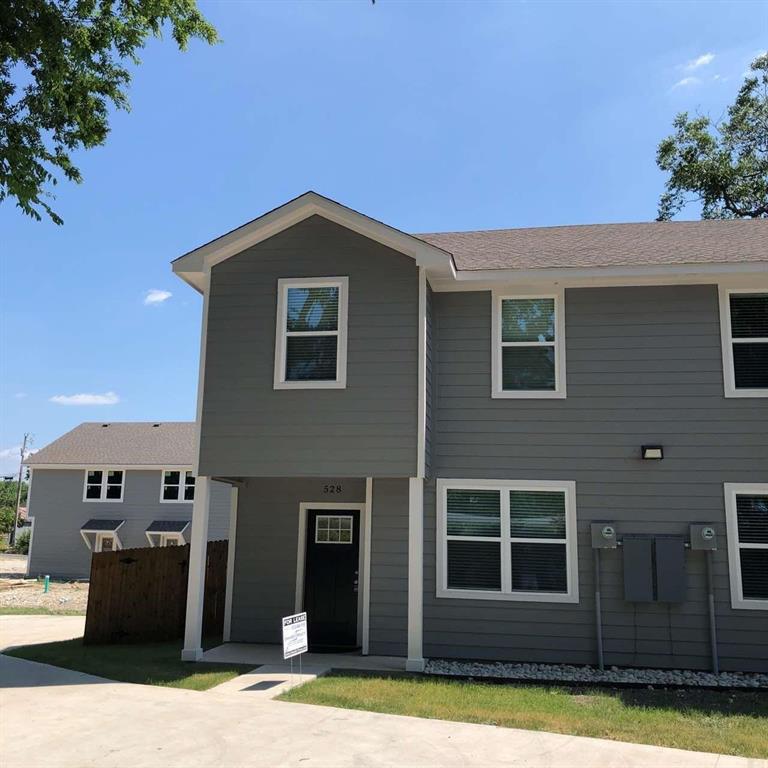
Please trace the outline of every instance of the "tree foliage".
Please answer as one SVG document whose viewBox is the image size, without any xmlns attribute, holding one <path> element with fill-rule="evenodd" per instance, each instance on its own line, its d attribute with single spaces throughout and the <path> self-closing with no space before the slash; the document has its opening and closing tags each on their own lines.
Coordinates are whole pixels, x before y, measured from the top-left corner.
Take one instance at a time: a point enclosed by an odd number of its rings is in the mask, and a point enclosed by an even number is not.
<svg viewBox="0 0 768 768">
<path fill-rule="evenodd" d="M 674 121 L 675 133 L 659 143 L 656 161 L 659 168 L 670 174 L 659 203 L 658 220 L 669 220 L 689 202 L 699 201 L 702 206 L 702 219 L 768 218 L 768 54 L 763 54 L 750 65 L 753 74 L 746 78 L 733 104 L 727 109 L 727 119 L 714 126 L 709 118 L 701 116 L 692 118 L 686 113 L 679 114 Z"/>
<path fill-rule="evenodd" d="M 78 184 L 82 178 L 69 153 L 79 148 L 89 149 L 104 143 L 109 132 L 108 113 L 110 104 L 119 109 L 130 109 L 126 91 L 132 78 L 127 65 L 139 63 L 138 55 L 150 36 L 160 37 L 166 23 L 179 49 L 185 50 L 191 38 L 200 38 L 212 44 L 218 39 L 215 29 L 203 18 L 194 0 L 3 0 L 0 4 L 0 201 L 12 196 L 24 213 L 40 221 L 42 209 L 57 225 L 63 222 L 44 199 L 53 197 L 49 188 L 57 183 L 57 172 Z"/>
</svg>

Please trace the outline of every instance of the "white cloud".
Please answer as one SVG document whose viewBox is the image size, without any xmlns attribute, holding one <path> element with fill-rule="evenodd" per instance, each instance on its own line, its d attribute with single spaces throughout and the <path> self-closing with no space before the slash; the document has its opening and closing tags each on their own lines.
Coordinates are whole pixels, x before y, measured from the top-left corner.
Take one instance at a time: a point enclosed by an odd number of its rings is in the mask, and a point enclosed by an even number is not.
<svg viewBox="0 0 768 768">
<path fill-rule="evenodd" d="M 696 77 L 686 77 L 676 82 L 672 87 L 672 89 L 691 86 L 700 83 L 700 80 Z"/>
<path fill-rule="evenodd" d="M 112 405 L 117 403 L 121 400 L 114 391 L 110 391 L 102 394 L 83 393 L 71 395 L 57 395 L 49 398 L 50 402 L 56 403 L 62 405 L 88 406 L 99 405 Z"/>
<path fill-rule="evenodd" d="M 16 445 L 5 449 L 0 450 L 0 459 L 5 459 L 13 457 L 19 457 L 19 454 L 21 447 L 20 445 Z"/>
<path fill-rule="evenodd" d="M 693 71 L 709 64 L 714 60 L 715 56 L 713 53 L 706 53 L 686 63 L 684 67 L 685 71 Z"/>
<path fill-rule="evenodd" d="M 172 294 L 170 291 L 158 289 L 151 289 L 146 292 L 144 300 L 144 304 L 149 306 L 161 304 L 170 298 Z"/>
</svg>

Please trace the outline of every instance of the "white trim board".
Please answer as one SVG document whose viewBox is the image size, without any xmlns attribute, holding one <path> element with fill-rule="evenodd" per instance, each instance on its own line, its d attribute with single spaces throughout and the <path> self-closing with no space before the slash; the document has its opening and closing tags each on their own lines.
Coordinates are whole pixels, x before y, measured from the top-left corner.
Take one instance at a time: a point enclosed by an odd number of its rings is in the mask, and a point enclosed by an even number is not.
<svg viewBox="0 0 768 768">
<path fill-rule="evenodd" d="M 207 270 L 236 254 L 314 215 L 318 215 L 413 258 L 419 266 L 423 266 L 449 277 L 455 274 L 452 255 L 446 251 L 338 203 L 315 192 L 309 191 L 236 229 L 172 261 L 173 271 L 198 291 L 204 292 L 204 275 Z"/>
<path fill-rule="evenodd" d="M 236 561 L 236 546 L 237 518 L 239 494 L 239 488 L 233 484 L 230 488 L 230 507 L 226 581 L 225 594 L 225 608 L 223 632 L 223 642 L 229 642 L 231 635 L 232 608 L 233 604 L 234 572 Z"/>
<path fill-rule="evenodd" d="M 760 544 L 742 544 L 739 539 L 737 512 L 737 495 L 768 495 L 768 483 L 724 483 L 724 494 L 728 551 L 729 576 L 731 599 L 731 608 L 736 609 L 761 610 L 768 611 L 768 599 L 743 598 L 740 552 L 741 548 L 768 549 L 768 543 Z"/>
<path fill-rule="evenodd" d="M 576 483 L 572 481 L 546 481 L 479 479 L 436 479 L 436 597 L 440 598 L 530 602 L 579 603 L 577 528 L 576 497 Z M 566 537 L 564 541 L 544 538 L 531 539 L 531 543 L 564 543 L 566 548 L 567 591 L 563 593 L 552 593 L 511 591 L 511 573 L 506 563 L 507 559 L 505 551 L 513 537 L 509 537 L 509 494 L 511 490 L 563 491 L 565 498 Z M 500 537 L 477 537 L 481 541 L 498 542 L 502 549 L 501 566 L 501 591 L 452 589 L 448 588 L 447 549 L 447 489 L 474 490 L 501 490 Z"/>
<path fill-rule="evenodd" d="M 733 340 L 732 333 L 730 306 L 730 298 L 732 294 L 768 293 L 768 284 L 764 288 L 754 287 L 737 287 L 724 284 L 720 284 L 718 288 L 723 370 L 724 394 L 726 398 L 768 398 L 768 388 L 736 388 L 733 349 L 733 343 L 763 343 L 768 344 L 768 339 L 756 337 L 749 337 Z"/>
<path fill-rule="evenodd" d="M 300 502 L 299 506 L 298 523 L 296 573 L 294 609 L 296 613 L 303 612 L 305 563 L 306 554 L 307 512 L 311 510 L 335 510 L 342 511 L 351 510 L 360 512 L 360 524 L 358 564 L 358 600 L 357 641 L 362 647 L 362 653 L 367 655 L 368 649 L 364 642 L 369 635 L 369 627 L 364 627 L 363 622 L 370 618 L 370 592 L 365 583 L 361 585 L 362 575 L 370 572 L 370 549 L 364 544 L 371 534 L 367 530 L 370 526 L 370 509 L 367 502 L 317 502 Z M 369 601 L 366 606 L 364 600 Z"/>
</svg>

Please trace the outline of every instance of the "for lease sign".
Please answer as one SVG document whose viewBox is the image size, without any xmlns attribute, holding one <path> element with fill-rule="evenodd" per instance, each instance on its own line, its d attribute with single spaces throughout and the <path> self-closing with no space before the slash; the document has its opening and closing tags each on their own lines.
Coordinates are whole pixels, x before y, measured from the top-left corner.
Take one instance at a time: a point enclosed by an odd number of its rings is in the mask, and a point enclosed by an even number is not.
<svg viewBox="0 0 768 768">
<path fill-rule="evenodd" d="M 308 648 L 307 629 L 307 614 L 304 612 L 282 618 L 283 654 L 285 660 L 299 654 L 307 652 Z"/>
</svg>

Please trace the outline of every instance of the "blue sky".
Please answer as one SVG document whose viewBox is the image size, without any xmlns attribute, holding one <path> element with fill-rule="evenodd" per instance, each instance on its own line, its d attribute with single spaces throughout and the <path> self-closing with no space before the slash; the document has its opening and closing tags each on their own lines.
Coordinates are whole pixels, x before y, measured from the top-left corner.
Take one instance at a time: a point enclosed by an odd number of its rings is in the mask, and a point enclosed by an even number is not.
<svg viewBox="0 0 768 768">
<path fill-rule="evenodd" d="M 0 475 L 12 471 L 17 462 L 13 449 L 28 430 L 39 448 L 82 421 L 194 419 L 201 303 L 197 294 L 170 273 L 170 259 L 311 188 L 402 229 L 415 232 L 654 219 L 663 178 L 654 165 L 655 148 L 681 109 L 719 116 L 735 95 L 750 60 L 765 48 L 768 12 L 766 3 L 401 2 L 356 0 L 348 2 L 202 2 L 201 7 L 224 40 L 212 48 L 196 42 L 182 55 L 169 39 L 149 44 L 130 90 L 131 112 L 115 114 L 107 146 L 76 156 L 86 181 L 81 185 L 59 184 L 55 206 L 65 226 L 33 222 L 7 201 L 0 206 L 0 256 L 2 368 L 0 379 Z"/>
</svg>

